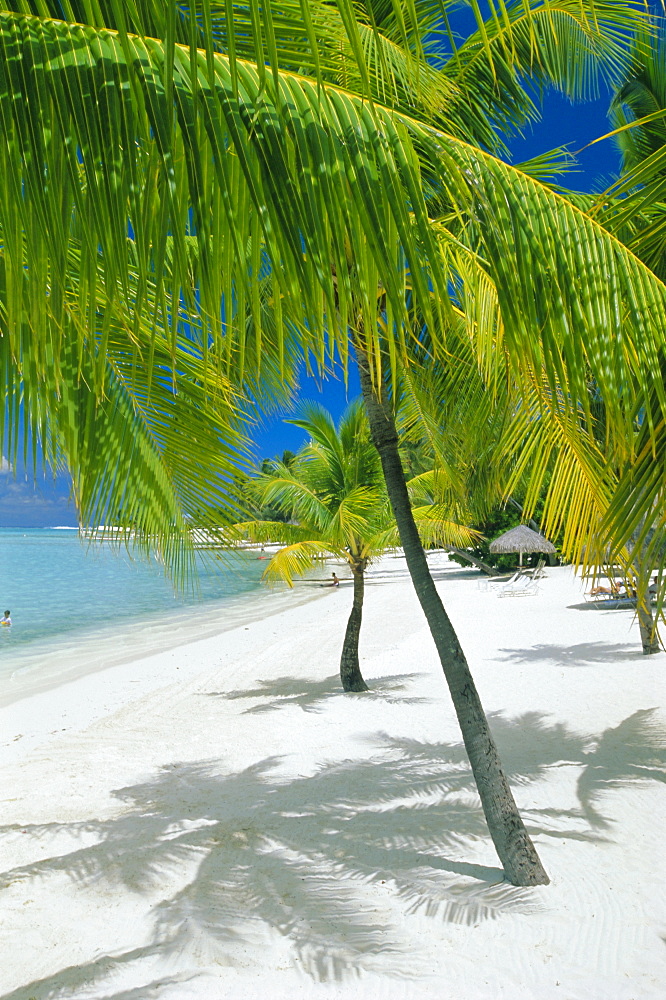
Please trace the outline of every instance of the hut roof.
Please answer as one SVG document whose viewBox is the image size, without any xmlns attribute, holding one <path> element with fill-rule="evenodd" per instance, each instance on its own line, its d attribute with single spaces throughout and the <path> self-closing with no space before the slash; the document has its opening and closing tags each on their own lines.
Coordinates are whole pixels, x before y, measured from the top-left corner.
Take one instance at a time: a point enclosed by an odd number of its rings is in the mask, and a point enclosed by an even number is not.
<svg viewBox="0 0 666 1000">
<path fill-rule="evenodd" d="M 525 525 L 520 525 L 513 528 L 494 539 L 490 544 L 490 552 L 495 554 L 500 553 L 532 552 L 555 553 L 555 545 L 542 535 Z"/>
</svg>

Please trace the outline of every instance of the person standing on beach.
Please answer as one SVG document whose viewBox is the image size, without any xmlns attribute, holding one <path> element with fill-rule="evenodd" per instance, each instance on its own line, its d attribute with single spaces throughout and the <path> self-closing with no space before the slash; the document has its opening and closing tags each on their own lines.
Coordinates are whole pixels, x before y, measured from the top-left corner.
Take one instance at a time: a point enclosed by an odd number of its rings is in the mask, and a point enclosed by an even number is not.
<svg viewBox="0 0 666 1000">
<path fill-rule="evenodd" d="M 6 610 L 3 617 L 0 620 L 0 626 L 12 626 L 11 618 L 11 614 L 10 610 Z"/>
</svg>

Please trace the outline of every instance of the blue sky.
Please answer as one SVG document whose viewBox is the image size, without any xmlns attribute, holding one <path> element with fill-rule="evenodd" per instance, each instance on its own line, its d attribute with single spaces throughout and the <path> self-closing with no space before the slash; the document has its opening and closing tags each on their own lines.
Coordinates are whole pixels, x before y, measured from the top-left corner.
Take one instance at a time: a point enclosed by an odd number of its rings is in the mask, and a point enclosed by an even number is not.
<svg viewBox="0 0 666 1000">
<path fill-rule="evenodd" d="M 44 472 L 36 481 L 21 468 L 15 478 L 3 458 L 0 468 L 0 527 L 32 527 L 76 524 L 74 508 L 69 499 L 69 483 L 66 476 L 59 476 L 56 481 Z M 528 135 L 511 143 L 514 162 L 519 162 L 564 144 L 575 154 L 593 139 L 609 131 L 607 112 L 610 96 L 606 94 L 594 102 L 575 106 L 555 92 L 546 96 L 543 119 Z M 608 184 L 619 168 L 618 155 L 613 140 L 606 140 L 580 152 L 577 173 L 570 175 L 569 186 L 581 190 L 600 190 Z M 297 450 L 305 440 L 303 432 L 283 422 L 290 414 L 280 414 L 262 423 L 254 434 L 258 459 L 279 454 L 285 449 Z M 348 390 L 340 379 L 321 383 L 317 378 L 303 376 L 300 398 L 306 400 L 318 400 L 337 417 L 348 402 L 359 393 L 358 380 L 355 372 L 351 371 Z"/>
<path fill-rule="evenodd" d="M 36 479 L 21 466 L 15 476 L 4 457 L 0 463 L 0 527 L 34 527 L 77 524 L 73 505 L 70 500 L 70 486 L 68 477 L 61 475 L 54 481 L 53 476 L 41 470 Z"/>
</svg>

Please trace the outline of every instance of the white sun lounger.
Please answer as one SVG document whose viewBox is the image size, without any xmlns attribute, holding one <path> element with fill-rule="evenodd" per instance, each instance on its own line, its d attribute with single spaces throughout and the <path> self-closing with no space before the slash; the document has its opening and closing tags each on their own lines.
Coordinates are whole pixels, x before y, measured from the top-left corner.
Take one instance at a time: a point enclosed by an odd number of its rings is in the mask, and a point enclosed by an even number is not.
<svg viewBox="0 0 666 1000">
<path fill-rule="evenodd" d="M 521 575 L 521 571 L 518 570 L 512 574 L 504 574 L 499 576 L 482 578 L 479 582 L 479 589 L 484 591 L 493 590 L 497 590 L 503 586 L 513 582 Z"/>
<path fill-rule="evenodd" d="M 547 575 L 544 568 L 545 566 L 545 559 L 540 557 L 535 568 L 523 570 L 522 574 L 535 580 L 543 578 Z"/>
<path fill-rule="evenodd" d="M 534 596 L 539 593 L 539 587 L 536 580 L 519 573 L 518 575 L 499 589 L 498 597 L 523 596 Z"/>
</svg>

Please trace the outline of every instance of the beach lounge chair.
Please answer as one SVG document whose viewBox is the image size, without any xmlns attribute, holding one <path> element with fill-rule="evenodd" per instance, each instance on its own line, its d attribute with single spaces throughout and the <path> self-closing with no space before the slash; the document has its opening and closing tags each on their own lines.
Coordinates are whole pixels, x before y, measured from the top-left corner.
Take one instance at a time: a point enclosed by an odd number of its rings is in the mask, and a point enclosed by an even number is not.
<svg viewBox="0 0 666 1000">
<path fill-rule="evenodd" d="M 541 557 L 538 561 L 536 566 L 532 569 L 527 569 L 523 570 L 523 575 L 531 578 L 534 580 L 540 579 L 546 576 L 545 569 L 545 558 Z"/>
<path fill-rule="evenodd" d="M 599 595 L 598 597 L 590 599 L 589 603 L 601 609 L 635 608 L 637 605 L 637 598 L 630 595 L 625 594 L 621 595 Z"/>
<path fill-rule="evenodd" d="M 631 585 L 620 579 L 612 579 L 608 578 L 608 586 L 597 586 L 585 594 L 585 601 L 603 609 L 636 607 L 637 601 L 636 591 Z"/>
<path fill-rule="evenodd" d="M 536 596 L 539 592 L 539 587 L 536 580 L 519 573 L 516 578 L 511 580 L 498 590 L 498 597 L 525 596 Z"/>
<path fill-rule="evenodd" d="M 598 585 L 588 592 L 585 593 L 585 600 L 592 603 L 608 602 L 610 599 L 615 601 L 629 597 L 623 582 L 620 580 L 608 579 L 607 585 Z"/>
<path fill-rule="evenodd" d="M 518 570 L 513 573 L 509 573 L 483 579 L 479 581 L 479 589 L 486 590 L 496 590 L 507 584 L 515 581 L 521 574 L 521 570 Z"/>
</svg>

